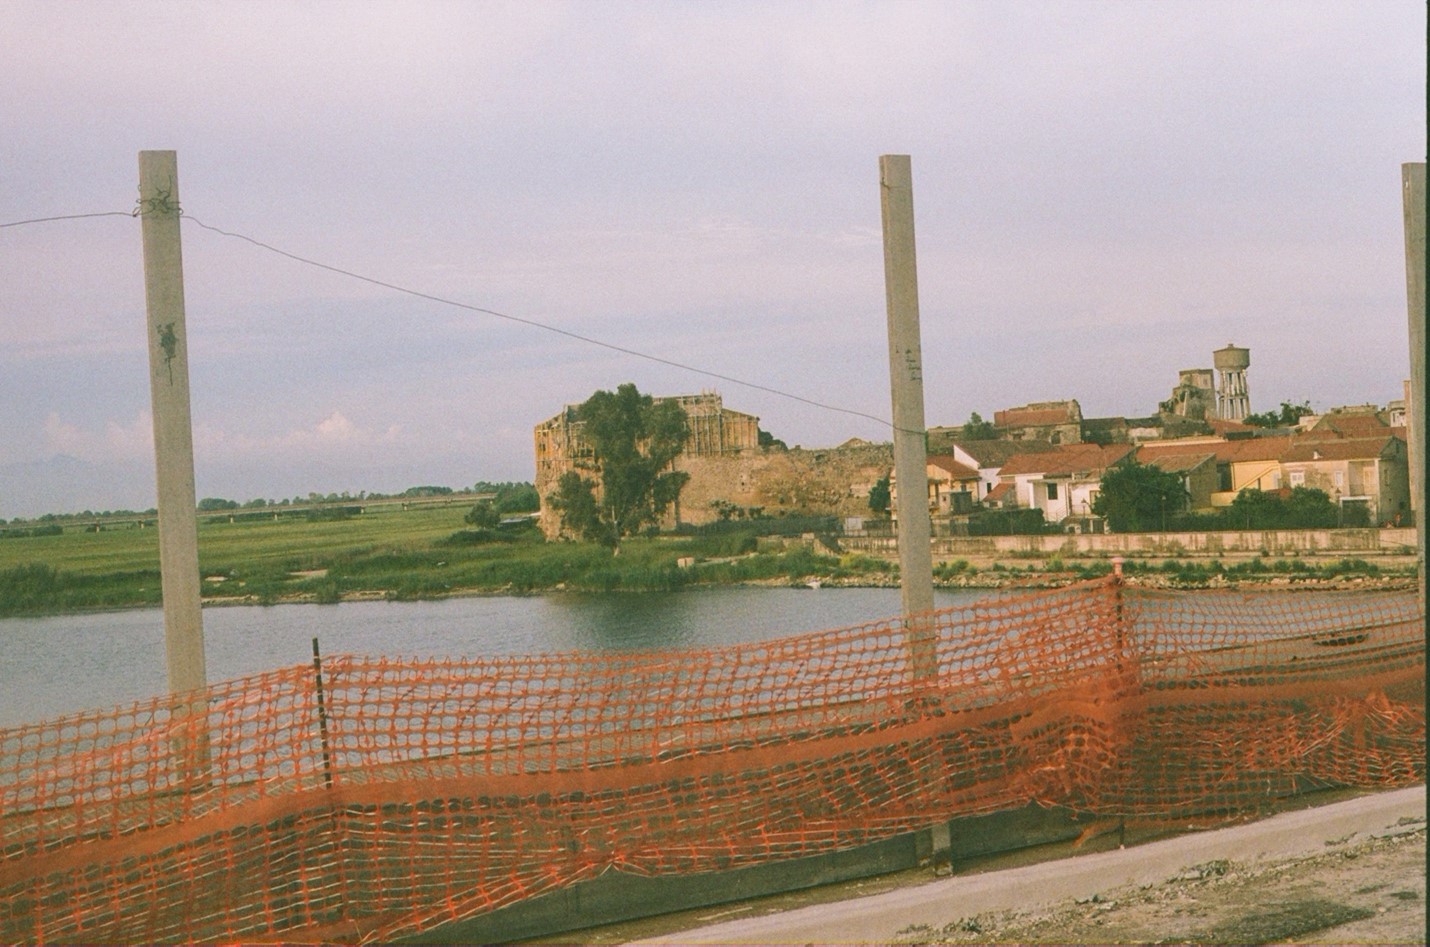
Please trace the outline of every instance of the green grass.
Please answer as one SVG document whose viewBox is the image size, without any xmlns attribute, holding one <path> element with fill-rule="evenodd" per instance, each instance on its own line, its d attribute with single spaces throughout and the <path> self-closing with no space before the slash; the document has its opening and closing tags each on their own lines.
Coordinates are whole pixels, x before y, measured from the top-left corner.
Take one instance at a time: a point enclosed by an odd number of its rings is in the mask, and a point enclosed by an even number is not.
<svg viewBox="0 0 1430 947">
<path fill-rule="evenodd" d="M 750 530 L 707 531 L 625 541 L 618 556 L 591 544 L 543 542 L 538 531 L 472 530 L 463 521 L 465 505 L 417 508 L 379 507 L 345 519 L 243 518 L 231 523 L 221 516 L 201 520 L 198 535 L 204 598 L 266 604 L 284 601 L 335 602 L 356 594 L 379 595 L 396 600 L 435 598 L 465 592 L 524 594 L 559 588 L 588 591 L 672 590 L 695 585 L 786 581 L 795 583 L 816 577 L 836 580 L 887 582 L 897 575 L 897 565 L 885 559 L 857 554 L 830 557 L 802 545 L 757 539 Z M 161 601 L 157 530 L 130 525 L 96 532 L 75 524 L 60 534 L 0 538 L 0 616 L 156 605 Z M 1155 574 L 1184 587 L 1204 587 L 1216 578 L 1258 581 L 1280 576 L 1311 580 L 1392 574 L 1396 571 L 1354 558 L 1314 563 L 1292 558 L 1225 564 L 1218 560 L 1126 561 L 1127 574 Z M 995 563 L 985 570 L 990 581 L 1040 574 L 1086 578 L 1108 573 L 1108 560 L 1066 561 L 1056 556 L 1020 568 Z M 962 581 L 981 572 L 965 560 L 942 563 L 935 570 L 939 581 Z M 695 560 L 693 569 L 678 565 L 683 557 Z"/>
<path fill-rule="evenodd" d="M 537 531 L 476 531 L 465 528 L 463 506 L 408 510 L 382 509 L 344 519 L 319 520 L 247 518 L 231 523 L 221 516 L 201 520 L 198 529 L 200 569 L 204 598 L 268 604 L 284 601 L 334 602 L 353 594 L 379 594 L 394 600 L 436 598 L 460 592 L 529 593 L 558 588 L 595 591 L 675 589 L 699 583 L 726 583 L 888 570 L 887 562 L 857 557 L 842 562 L 798 546 L 788 550 L 753 553 L 754 536 L 721 534 L 632 539 L 623 543 L 619 557 L 591 544 L 544 542 Z M 75 525 L 59 535 L 10 538 L 0 542 L 0 615 L 42 614 L 87 609 L 154 605 L 160 602 L 158 530 L 133 526 L 94 532 Z M 703 562 L 695 569 L 680 568 L 677 560 L 689 557 Z"/>
</svg>

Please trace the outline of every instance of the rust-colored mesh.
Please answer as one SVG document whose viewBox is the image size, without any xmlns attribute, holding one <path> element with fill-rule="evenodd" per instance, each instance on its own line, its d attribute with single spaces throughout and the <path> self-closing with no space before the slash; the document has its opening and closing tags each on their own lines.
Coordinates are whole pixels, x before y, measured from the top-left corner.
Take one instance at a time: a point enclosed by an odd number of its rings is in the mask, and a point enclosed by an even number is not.
<svg viewBox="0 0 1430 947">
<path fill-rule="evenodd" d="M 1052 591 L 1009 593 L 920 617 L 907 632 L 899 620 L 707 651 L 409 661 L 343 656 L 324 661 L 321 689 L 312 666 L 299 666 L 213 686 L 205 693 L 0 731 L 0 941 L 383 940 L 471 916 L 614 869 L 645 874 L 699 873 L 848 848 L 950 819 L 1040 803 L 1104 817 L 1216 819 L 1250 811 L 1274 797 L 1317 786 L 1393 787 L 1425 779 L 1424 616 L 1414 593 L 1156 593 L 1124 588 L 1110 579 Z"/>
</svg>

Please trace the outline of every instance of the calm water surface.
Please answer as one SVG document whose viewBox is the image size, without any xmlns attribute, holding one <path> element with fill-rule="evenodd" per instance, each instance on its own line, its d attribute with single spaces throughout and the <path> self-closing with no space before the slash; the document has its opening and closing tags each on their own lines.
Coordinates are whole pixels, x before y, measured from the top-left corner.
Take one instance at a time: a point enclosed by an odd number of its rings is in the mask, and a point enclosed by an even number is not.
<svg viewBox="0 0 1430 947">
<path fill-rule="evenodd" d="M 900 613 L 898 589 L 820 589 L 729 588 L 671 593 L 557 594 L 531 597 L 462 598 L 430 602 L 379 602 L 210 608 L 203 611 L 208 680 L 219 681 L 311 660 L 311 638 L 318 637 L 324 654 L 352 653 L 403 656 L 477 656 L 579 650 L 610 651 L 705 647 L 750 642 L 883 619 Z M 157 696 L 166 691 L 162 611 L 154 610 L 0 620 L 0 728 Z M 934 604 L 944 608 L 988 593 L 939 590 Z"/>
</svg>

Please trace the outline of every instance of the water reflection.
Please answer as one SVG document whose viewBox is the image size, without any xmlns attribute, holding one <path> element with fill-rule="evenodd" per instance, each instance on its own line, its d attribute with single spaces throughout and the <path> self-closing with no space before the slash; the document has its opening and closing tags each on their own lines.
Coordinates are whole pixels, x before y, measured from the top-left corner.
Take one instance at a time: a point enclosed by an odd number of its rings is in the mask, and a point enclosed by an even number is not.
<svg viewBox="0 0 1430 947">
<path fill-rule="evenodd" d="M 711 647 L 757 641 L 877 620 L 897 614 L 900 604 L 897 589 L 732 588 L 668 593 L 557 594 L 528 597 L 482 597 L 406 603 L 379 602 L 210 608 L 204 611 L 207 672 L 213 682 L 310 661 L 312 637 L 318 637 L 324 654 L 352 653 L 418 657 L 499 655 L 580 650 L 613 651 Z M 153 610 L 0 620 L 0 727 L 153 697 L 166 691 L 162 611 Z M 940 592 L 935 601 L 940 607 L 977 597 L 978 593 Z"/>
</svg>

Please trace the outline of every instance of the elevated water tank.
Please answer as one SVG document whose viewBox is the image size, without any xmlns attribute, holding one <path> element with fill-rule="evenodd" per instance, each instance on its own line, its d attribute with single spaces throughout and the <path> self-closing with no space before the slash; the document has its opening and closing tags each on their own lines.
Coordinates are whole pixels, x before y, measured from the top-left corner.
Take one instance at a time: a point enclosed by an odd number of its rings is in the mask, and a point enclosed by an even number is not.
<svg viewBox="0 0 1430 947">
<path fill-rule="evenodd" d="M 1250 413 L 1249 394 L 1246 376 L 1250 363 L 1249 349 L 1237 347 L 1230 343 L 1225 347 L 1213 353 L 1215 366 L 1218 376 L 1216 416 L 1224 420 L 1241 421 Z"/>
</svg>

